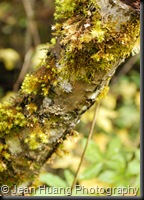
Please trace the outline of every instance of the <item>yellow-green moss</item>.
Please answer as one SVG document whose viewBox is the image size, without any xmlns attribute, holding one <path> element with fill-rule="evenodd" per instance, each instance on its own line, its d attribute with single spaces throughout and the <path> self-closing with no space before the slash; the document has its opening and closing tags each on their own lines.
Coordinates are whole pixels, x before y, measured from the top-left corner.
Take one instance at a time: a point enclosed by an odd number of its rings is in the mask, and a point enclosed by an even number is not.
<svg viewBox="0 0 144 200">
<path fill-rule="evenodd" d="M 60 44 L 65 48 L 61 53 L 61 59 L 59 63 L 63 68 L 66 72 L 62 72 L 65 78 L 70 78 L 69 74 L 77 79 L 84 80 L 90 82 L 94 78 L 94 74 L 98 71 L 102 70 L 107 71 L 115 65 L 118 60 L 121 61 L 130 55 L 130 53 L 139 34 L 140 29 L 139 18 L 137 15 L 131 15 L 131 20 L 127 19 L 128 20 L 123 19 L 123 23 L 119 20 L 115 13 L 105 13 L 106 16 L 104 16 L 98 3 L 94 0 L 74 0 L 73 3 L 70 1 L 56 0 L 56 8 L 55 17 L 59 19 L 64 19 L 64 23 L 57 23 L 52 29 L 56 31 L 53 34 L 61 38 Z M 116 12 L 123 17 L 119 8 Z M 114 16 L 117 20 L 113 20 Z M 82 71 L 86 71 L 85 75 Z M 70 12 L 67 11 L 70 10 Z"/>
<path fill-rule="evenodd" d="M 59 19 L 63 18 L 61 19 L 67 18 L 73 15 L 75 10 L 76 10 L 78 1 L 74 0 L 64 1 L 60 0 L 56 0 L 55 2 L 57 6 L 56 5 L 55 19 Z"/>
<path fill-rule="evenodd" d="M 25 78 L 21 87 L 21 93 L 27 95 L 40 95 L 44 96 L 48 95 L 48 93 L 50 85 L 49 85 L 51 81 L 55 81 L 55 78 L 57 73 L 57 69 L 56 69 L 54 60 L 51 55 L 50 57 L 46 57 L 46 62 L 44 59 L 43 62 L 42 61 L 41 66 L 37 71 L 35 74 L 27 74 Z"/>
<path fill-rule="evenodd" d="M 109 87 L 107 86 L 105 86 L 100 93 L 96 99 L 97 104 L 99 102 L 104 98 L 105 98 L 109 90 Z"/>
<path fill-rule="evenodd" d="M 16 108 L 8 104 L 0 104 L 0 138 L 4 136 L 4 134 L 6 134 L 10 133 L 12 129 L 15 131 L 19 130 L 17 129 L 25 126 L 26 126 L 27 122 L 27 121 L 23 113 L 19 111 L 18 112 L 18 108 Z"/>
<path fill-rule="evenodd" d="M 2 172 L 7 169 L 6 162 L 5 164 L 4 160 L 9 160 L 10 156 L 10 155 L 7 150 L 8 146 L 5 144 L 0 143 L 0 172 Z"/>
<path fill-rule="evenodd" d="M 42 130 L 42 126 L 41 128 L 39 124 L 38 126 L 38 123 L 34 124 L 29 125 L 31 126 L 30 133 L 28 136 L 28 137 L 25 138 L 24 142 L 28 144 L 29 148 L 32 150 L 38 149 L 40 148 L 42 144 L 47 143 L 48 143 L 48 139 L 49 135 L 44 132 L 46 131 Z"/>
<path fill-rule="evenodd" d="M 37 108 L 37 105 L 34 103 L 30 103 L 26 105 L 26 108 L 31 115 L 33 113 L 36 112 Z"/>
<path fill-rule="evenodd" d="M 20 112 L 21 108 L 19 107 L 13 107 L 10 103 L 6 103 L 4 104 L 0 104 L 0 138 L 5 138 L 7 135 L 8 137 L 15 134 L 18 134 L 21 128 L 26 126 L 27 122 L 27 120 L 22 112 Z M 7 161 L 9 160 L 11 156 L 8 149 L 8 145 L 0 143 L 0 172 L 1 172 L 7 169 Z M 11 135 L 8 135 L 9 134 Z"/>
<path fill-rule="evenodd" d="M 36 94 L 37 93 L 39 82 L 38 78 L 31 74 L 27 74 L 25 77 L 24 81 L 21 88 L 24 93 L 27 94 L 33 94 L 31 93 Z"/>
</svg>

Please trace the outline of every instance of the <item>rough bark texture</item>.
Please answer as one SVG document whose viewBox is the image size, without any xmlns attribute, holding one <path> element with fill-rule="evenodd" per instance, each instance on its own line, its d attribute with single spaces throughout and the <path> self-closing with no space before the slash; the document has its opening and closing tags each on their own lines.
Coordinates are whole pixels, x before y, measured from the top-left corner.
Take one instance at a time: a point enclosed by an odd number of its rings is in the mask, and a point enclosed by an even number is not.
<svg viewBox="0 0 144 200">
<path fill-rule="evenodd" d="M 1 153 L 0 158 L 0 185 L 7 185 L 12 189 L 14 185 L 21 185 L 25 186 L 30 184 L 39 173 L 41 168 L 52 156 L 55 153 L 59 154 L 62 150 L 60 144 L 70 135 L 75 135 L 72 130 L 79 121 L 81 115 L 105 94 L 109 81 L 115 70 L 126 57 L 130 54 L 139 35 L 139 14 L 134 9 L 118 0 L 113 1 L 111 0 L 56 0 L 57 5 L 55 17 L 60 21 L 53 26 L 56 41 L 53 39 L 49 49 L 47 54 L 40 67 L 34 72 L 26 76 L 21 89 L 16 97 L 8 103 L 0 104 L 0 149 Z M 12 195 L 11 192 L 6 195 Z"/>
</svg>

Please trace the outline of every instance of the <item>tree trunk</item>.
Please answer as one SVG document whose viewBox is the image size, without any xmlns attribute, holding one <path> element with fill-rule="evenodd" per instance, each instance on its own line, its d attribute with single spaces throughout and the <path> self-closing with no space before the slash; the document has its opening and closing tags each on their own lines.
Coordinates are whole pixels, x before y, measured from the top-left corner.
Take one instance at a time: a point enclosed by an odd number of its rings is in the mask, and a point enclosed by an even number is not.
<svg viewBox="0 0 144 200">
<path fill-rule="evenodd" d="M 78 122 L 82 114 L 92 106 L 95 102 L 100 100 L 106 92 L 108 83 L 116 69 L 124 60 L 130 54 L 139 35 L 139 7 L 133 7 L 126 2 L 117 0 L 113 1 L 109 0 L 56 0 L 57 5 L 55 14 L 55 18 L 59 20 L 52 28 L 54 31 L 55 39 L 51 39 L 53 44 L 50 45 L 46 56 L 37 70 L 30 74 L 26 75 L 25 79 L 19 92 L 15 98 L 6 103 L 0 105 L 0 149 L 1 153 L 0 158 L 0 185 L 5 185 L 9 186 L 9 192 L 2 192 L 2 195 L 13 195 L 11 189 L 16 185 L 28 186 L 35 178 L 38 175 L 41 168 L 46 162 L 51 160 L 54 153 L 60 154 L 62 150 L 61 144 L 68 137 L 74 135 L 73 129 Z"/>
</svg>

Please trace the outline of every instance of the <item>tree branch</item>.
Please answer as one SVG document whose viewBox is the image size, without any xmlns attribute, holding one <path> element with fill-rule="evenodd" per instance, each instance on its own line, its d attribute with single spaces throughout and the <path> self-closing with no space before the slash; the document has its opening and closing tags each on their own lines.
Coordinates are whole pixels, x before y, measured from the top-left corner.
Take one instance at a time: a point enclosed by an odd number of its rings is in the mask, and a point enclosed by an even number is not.
<svg viewBox="0 0 144 200">
<path fill-rule="evenodd" d="M 114 1 L 104 0 L 69 0 L 65 1 L 57 0 L 57 4 L 55 18 L 59 20 L 53 28 L 56 41 L 55 45 L 50 44 L 47 54 L 38 70 L 26 76 L 21 88 L 16 98 L 7 103 L 0 105 L 0 149 L 1 153 L 0 158 L 0 185 L 8 185 L 11 189 L 16 185 L 28 186 L 39 173 L 40 169 L 47 161 L 51 159 L 54 153 L 59 154 L 62 150 L 60 144 L 70 135 L 75 134 L 72 130 L 79 121 L 81 115 L 85 112 L 97 101 L 104 95 L 107 88 L 108 83 L 116 69 L 130 54 L 139 35 L 139 14 L 129 7 L 118 0 Z M 3 195 L 13 195 L 11 190 L 9 193 Z M 54 44 L 55 39 L 51 40 Z"/>
</svg>

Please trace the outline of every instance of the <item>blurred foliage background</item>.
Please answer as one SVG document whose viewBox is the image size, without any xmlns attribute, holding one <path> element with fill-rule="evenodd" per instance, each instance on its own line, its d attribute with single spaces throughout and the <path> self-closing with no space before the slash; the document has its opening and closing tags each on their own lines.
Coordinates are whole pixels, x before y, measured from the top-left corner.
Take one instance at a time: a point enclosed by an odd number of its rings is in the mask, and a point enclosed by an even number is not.
<svg viewBox="0 0 144 200">
<path fill-rule="evenodd" d="M 131 56 L 118 68 L 110 83 L 110 89 L 106 98 L 102 100 L 97 116 L 96 124 L 93 135 L 86 152 L 85 158 L 78 177 L 77 184 L 86 187 L 127 187 L 129 186 L 139 188 L 140 186 L 140 110 L 140 63 L 139 54 L 134 55 L 139 47 L 139 41 L 138 41 Z M 26 73 L 34 69 L 39 63 L 44 55 L 47 47 L 47 43 L 52 39 L 51 27 L 54 23 L 53 12 L 54 14 L 54 0 L 0 0 L 0 102 L 3 102 L 16 93 L 20 87 Z M 93 107 L 83 115 L 81 121 L 75 129 L 80 134 L 75 138 L 70 138 L 64 142 L 64 150 L 58 153 L 58 157 L 52 161 L 40 175 L 38 179 L 34 181 L 34 186 L 45 185 L 49 187 L 70 187 L 73 181 L 89 131 L 92 121 L 94 113 L 94 107 Z M 38 190 L 35 195 L 48 196 Z M 74 190 L 73 195 L 93 195 L 91 194 L 76 194 Z M 106 194 L 93 194 L 97 196 L 105 196 Z M 134 195 L 131 192 L 128 196 Z M 140 195 L 140 189 L 139 191 L 137 195 Z M 120 194 L 111 194 L 115 196 Z"/>
</svg>

